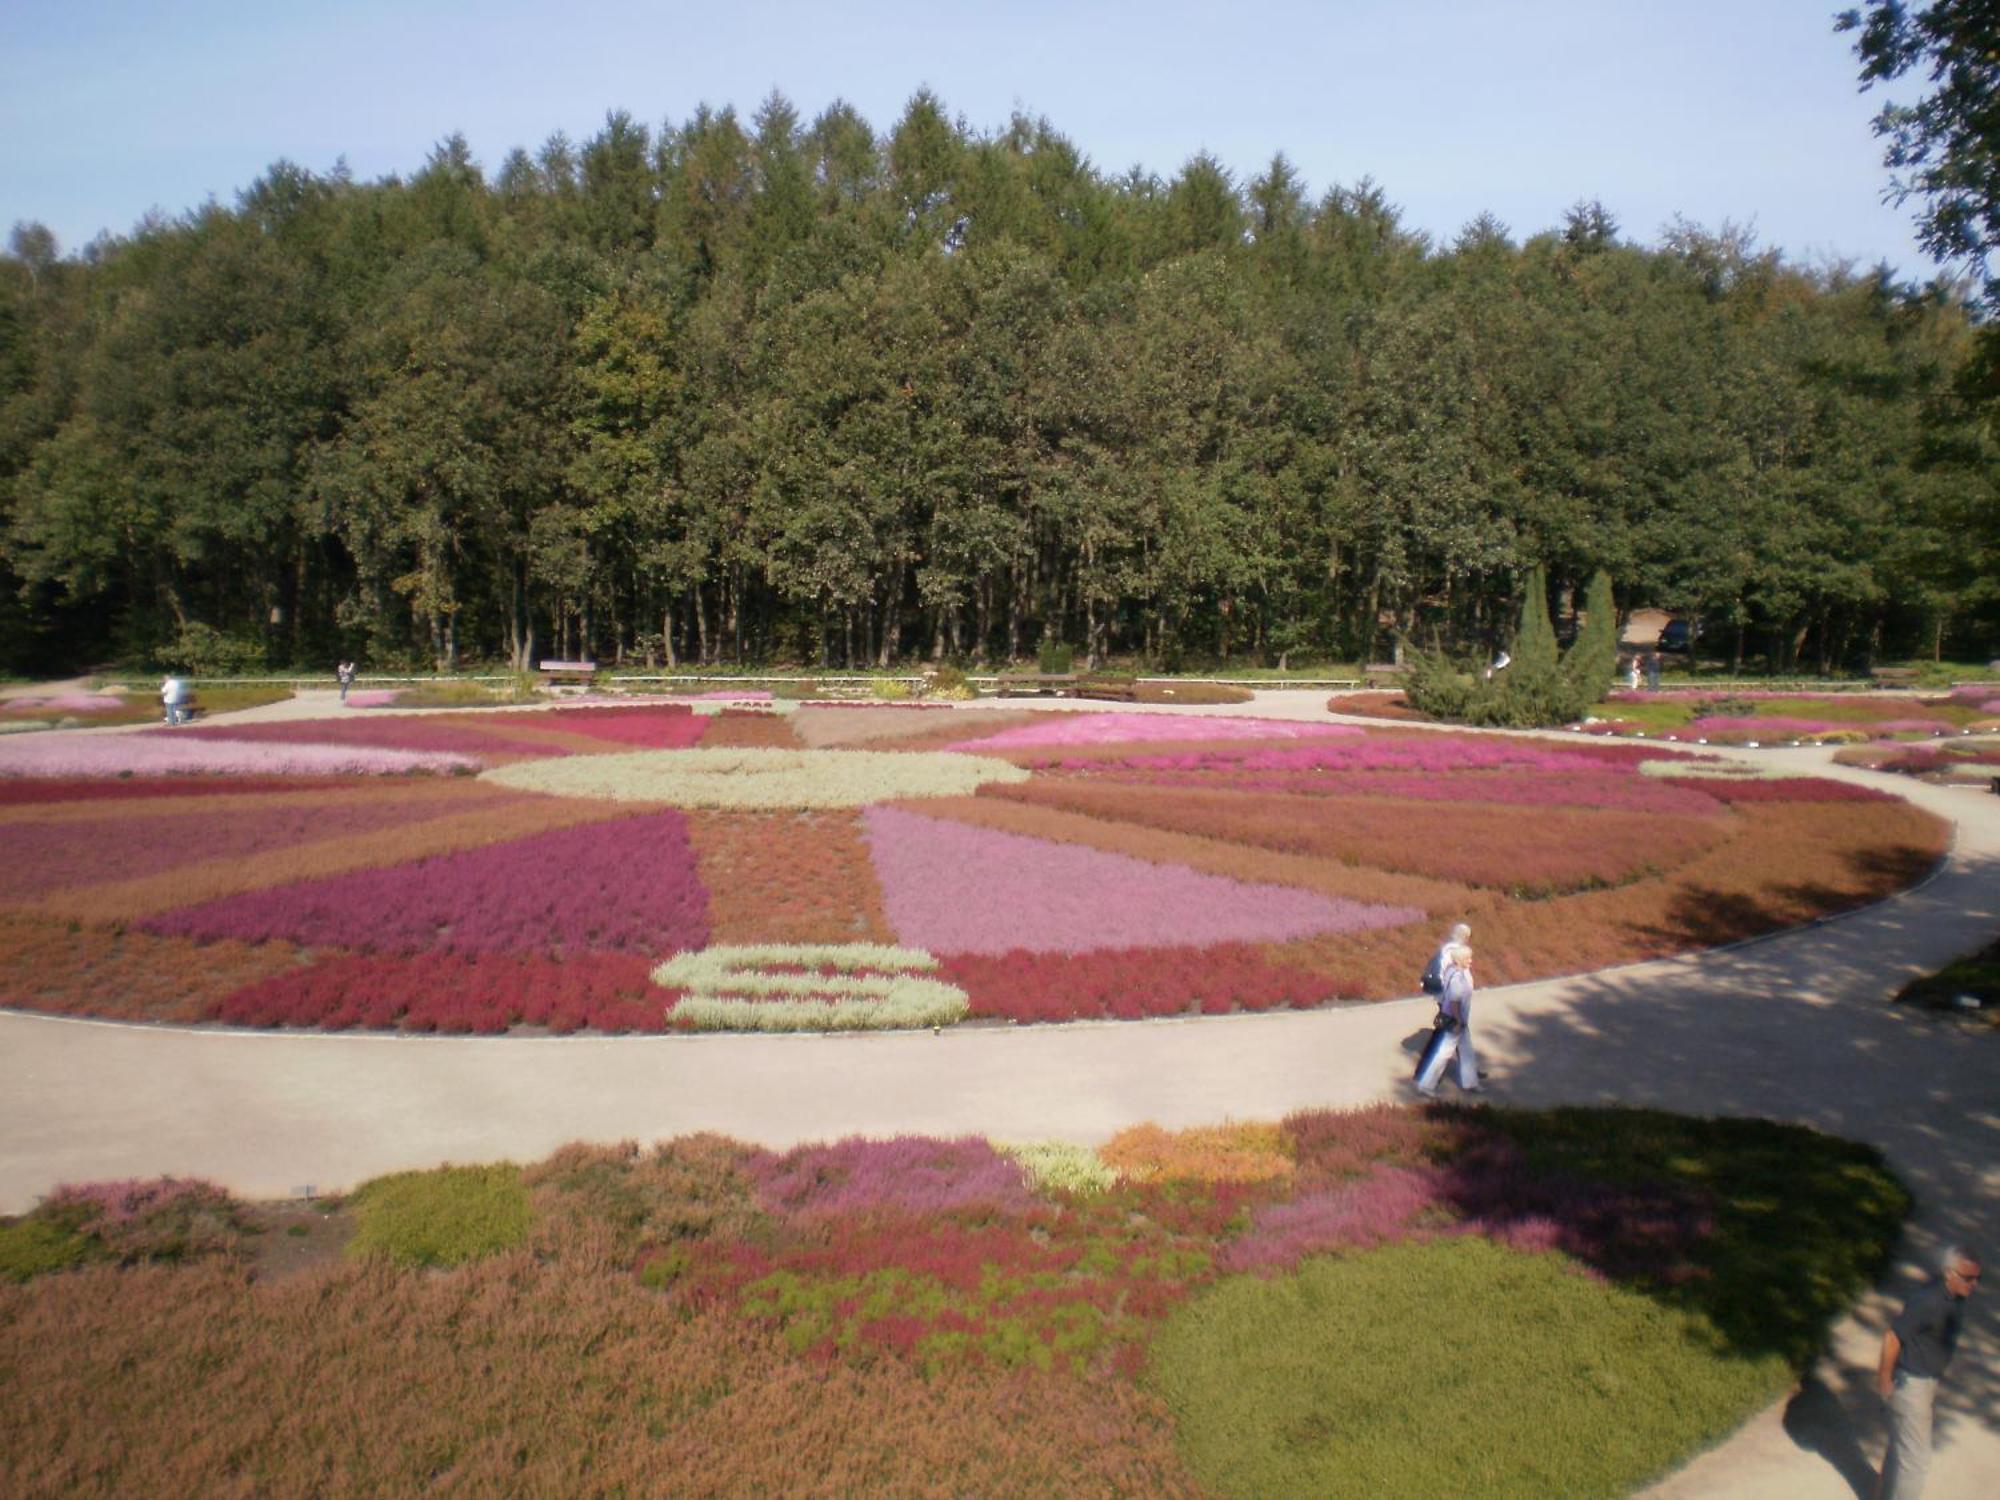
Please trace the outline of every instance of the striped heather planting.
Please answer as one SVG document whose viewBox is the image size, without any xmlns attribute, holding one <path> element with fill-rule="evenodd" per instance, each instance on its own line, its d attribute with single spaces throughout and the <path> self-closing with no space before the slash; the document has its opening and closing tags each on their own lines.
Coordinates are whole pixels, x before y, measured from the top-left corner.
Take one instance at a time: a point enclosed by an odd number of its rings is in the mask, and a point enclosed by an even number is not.
<svg viewBox="0 0 2000 1500">
<path fill-rule="evenodd" d="M 924 951 L 869 944 L 842 945 L 764 945 L 713 948 L 682 954 L 654 970 L 654 982 L 682 993 L 669 1012 L 673 1024 L 687 1029 L 796 1030 L 903 1029 L 956 1024 L 968 1011 L 965 992 L 935 975 L 938 960 Z"/>
<path fill-rule="evenodd" d="M 244 776 L 261 777 L 432 774 L 462 773 L 477 769 L 477 762 L 467 755 L 437 750 L 404 750 L 323 744 L 262 743 L 254 739 L 202 734 L 201 729 L 185 727 L 156 733 L 22 736 L 0 741 L 0 777 L 62 778 L 138 776 Z M 242 726 L 243 733 L 259 726 Z"/>
<path fill-rule="evenodd" d="M 1320 739 L 1362 735 L 1365 731 L 1353 726 L 1209 715 L 1064 712 L 1041 714 L 1035 722 L 961 741 L 955 748 L 971 751 L 1007 751 L 1078 745 L 1122 744 L 1157 741 L 1266 740 Z"/>
<path fill-rule="evenodd" d="M 865 817 L 890 924 L 901 940 L 939 953 L 1076 952 L 1154 944 L 1286 939 L 1320 932 L 1402 924 L 1421 914 L 1411 909 L 1343 902 L 1285 887 L 1249 885 L 1203 874 L 933 819 L 892 807 L 873 807 Z"/>
<path fill-rule="evenodd" d="M 148 919 L 147 929 L 164 934 L 258 942 L 280 939 L 312 946 L 341 946 L 377 952 L 541 953 L 622 952 L 659 955 L 704 944 L 707 938 L 706 903 L 680 814 L 668 811 L 642 815 L 592 827 L 566 829 L 392 868 L 374 869 L 255 891 Z"/>
</svg>

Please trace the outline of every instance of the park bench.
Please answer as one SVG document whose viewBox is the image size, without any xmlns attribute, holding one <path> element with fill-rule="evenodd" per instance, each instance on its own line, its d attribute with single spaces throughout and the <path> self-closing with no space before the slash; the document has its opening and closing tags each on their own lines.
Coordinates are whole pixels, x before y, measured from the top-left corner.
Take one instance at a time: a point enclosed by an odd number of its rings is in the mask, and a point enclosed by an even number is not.
<svg viewBox="0 0 2000 1500">
<path fill-rule="evenodd" d="M 1137 677 L 1108 674 L 1091 674 L 1081 677 L 1075 684 L 1073 694 L 1076 698 L 1124 702 L 1136 702 L 1138 698 L 1138 681 Z"/>
<path fill-rule="evenodd" d="M 1875 683 L 1887 685 L 1911 685 L 1917 682 L 1920 676 L 1919 668 L 1911 667 L 1879 667 L 1871 670 L 1870 676 Z"/>
<path fill-rule="evenodd" d="M 999 696 L 1072 695 L 1079 679 L 1075 673 L 1051 673 L 1017 671 L 999 673 L 995 682 Z"/>
<path fill-rule="evenodd" d="M 580 691 L 589 687 L 598 669 L 593 661 L 542 660 L 538 664 L 542 687 Z"/>
<path fill-rule="evenodd" d="M 1409 670 L 1401 664 L 1385 663 L 1367 665 L 1362 668 L 1364 685 L 1370 689 L 1401 685 Z"/>
</svg>

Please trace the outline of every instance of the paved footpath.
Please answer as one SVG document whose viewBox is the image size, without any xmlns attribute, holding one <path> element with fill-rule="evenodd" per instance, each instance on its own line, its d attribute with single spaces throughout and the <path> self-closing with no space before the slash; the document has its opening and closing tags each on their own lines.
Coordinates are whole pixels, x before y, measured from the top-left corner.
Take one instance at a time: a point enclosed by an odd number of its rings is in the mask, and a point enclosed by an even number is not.
<svg viewBox="0 0 2000 1500">
<path fill-rule="evenodd" d="M 1177 1126 L 1400 1097 L 1409 1062 L 1400 1042 L 1428 1019 L 1421 999 L 1254 1017 L 868 1036 L 485 1039 L 249 1033 L 96 1023 L 0 1012 L 0 1211 L 19 1212 L 60 1181 L 169 1173 L 204 1175 L 250 1197 L 334 1191 L 387 1171 L 448 1161 L 532 1160 L 571 1140 L 650 1139 L 706 1128 L 774 1146 L 850 1133 L 932 1132 L 1096 1142 L 1137 1121 Z M 1722 952 L 1481 992 L 1478 1031 L 1500 1100 L 1530 1105 L 1613 1102 L 1793 1120 L 1877 1144 L 1918 1197 L 1898 1274 L 1837 1327 L 1830 1353 L 1798 1393 L 1647 1494 L 1651 1500 L 1849 1500 L 1870 1495 L 1883 1426 L 1868 1381 L 1885 1316 L 1914 1284 L 1914 1266 L 1954 1239 L 2000 1259 L 2000 1030 L 1886 1006 L 1893 988 L 2000 933 L 2000 797 L 1896 781 L 1895 788 L 1957 824 L 1957 844 L 1942 871 L 1921 887 L 1863 912 Z M 2000 1492 L 2000 1288 L 1978 1294 L 1940 1409 L 1930 1500 L 1990 1500 Z M 1251 713 L 1326 719 L 1323 693 L 1262 693 Z M 1740 752 L 1882 787 L 1887 778 L 1831 766 L 1825 750 Z M 277 713 L 339 712 L 316 693 Z"/>
</svg>

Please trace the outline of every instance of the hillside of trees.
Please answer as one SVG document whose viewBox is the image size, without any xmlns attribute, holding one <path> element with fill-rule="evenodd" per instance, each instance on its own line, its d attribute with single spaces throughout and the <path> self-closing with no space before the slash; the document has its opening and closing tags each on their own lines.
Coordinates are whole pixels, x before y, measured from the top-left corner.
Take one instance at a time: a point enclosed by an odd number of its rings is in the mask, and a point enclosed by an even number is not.
<svg viewBox="0 0 2000 1500">
<path fill-rule="evenodd" d="M 921 91 L 885 135 L 843 105 L 807 122 L 775 95 L 748 120 L 706 109 L 656 134 L 620 112 L 580 146 L 558 136 L 485 172 L 452 137 L 411 178 L 363 182 L 278 163 L 239 196 L 64 256 L 39 225 L 16 226 L 0 281 L 0 669 L 57 670 L 98 662 L 321 669 L 344 654 L 375 668 L 591 655 L 601 662 L 780 661 L 837 665 L 1023 657 L 1047 638 L 1150 665 L 1382 657 L 1397 634 L 1470 643 L 1506 633 L 1531 570 L 1545 567 L 1557 602 L 1606 569 L 1619 599 L 1704 616 L 1711 650 L 1811 671 L 1892 655 L 1989 653 L 2000 639 L 2000 540 L 1989 408 L 1967 398 L 1980 330 L 1960 288 L 1794 264 L 1737 232 L 1677 224 L 1642 246 L 1590 202 L 1525 240 L 1483 217 L 1446 246 L 1405 229 L 1384 191 L 1367 181 L 1311 199 L 1282 154 L 1247 182 L 1200 156 L 1171 178 L 1103 172 L 1042 119 L 975 133 Z"/>
</svg>

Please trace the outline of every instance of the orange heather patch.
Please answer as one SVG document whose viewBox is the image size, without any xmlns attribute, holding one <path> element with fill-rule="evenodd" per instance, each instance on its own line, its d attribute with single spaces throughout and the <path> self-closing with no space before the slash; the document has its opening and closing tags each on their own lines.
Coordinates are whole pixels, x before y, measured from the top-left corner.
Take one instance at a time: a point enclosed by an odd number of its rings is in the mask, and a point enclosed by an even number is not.
<svg viewBox="0 0 2000 1500">
<path fill-rule="evenodd" d="M 1289 1139 L 1279 1124 L 1247 1123 L 1200 1127 L 1170 1132 L 1155 1124 L 1146 1123 L 1120 1131 L 1098 1151 L 1102 1161 L 1126 1178 L 1138 1181 L 1221 1181 L 1252 1182 L 1291 1178 L 1294 1171 Z"/>
<path fill-rule="evenodd" d="M 289 970 L 305 960 L 301 950 L 285 942 L 251 946 L 232 941 L 204 943 L 131 931 L 93 930 L 11 915 L 0 916 L 0 1004 L 56 1014 L 85 1014 L 122 1019 L 187 1023 L 203 1019 L 224 996 L 242 987 Z"/>
<path fill-rule="evenodd" d="M 919 814 L 1126 855 L 1156 864 L 1177 865 L 1248 882 L 1287 885 L 1342 899 L 1420 908 L 1436 916 L 1485 909 L 1501 899 L 1494 893 L 1431 878 L 1347 866 L 1331 860 L 1284 853 L 1209 837 L 1117 822 L 982 792 L 975 797 L 943 798 L 896 804 Z"/>
<path fill-rule="evenodd" d="M 770 748 L 795 750 L 805 747 L 786 718 L 768 712 L 734 712 L 726 710 L 713 719 L 701 740 L 702 749 L 727 748 Z"/>
<path fill-rule="evenodd" d="M 1517 808 L 1465 803 L 1438 803 L 1391 799 L 1324 799 L 1297 795 L 1174 789 L 1171 796 L 1146 786 L 1102 785 L 1043 778 L 1022 784 L 989 788 L 991 796 L 1072 810 L 1093 816 L 1221 839 L 1242 841 L 1283 852 L 1491 887 L 1552 889 L 1623 880 L 1646 871 L 1673 869 L 1725 838 L 1729 827 L 1725 817 L 1666 819 L 1651 813 L 1540 807 L 1527 817 Z"/>
<path fill-rule="evenodd" d="M 689 811 L 687 820 L 701 878 L 709 897 L 710 942 L 714 944 L 797 943 L 895 943 L 882 909 L 879 889 L 858 814 L 848 810 L 753 812 Z"/>
<path fill-rule="evenodd" d="M 393 865 L 568 827 L 629 816 L 635 806 L 577 798 L 516 797 L 496 806 L 430 817 L 390 830 L 381 830 L 243 858 L 210 861 L 136 879 L 58 891 L 21 909 L 36 915 L 96 923 L 123 922 L 266 887 L 366 868 Z"/>
</svg>

